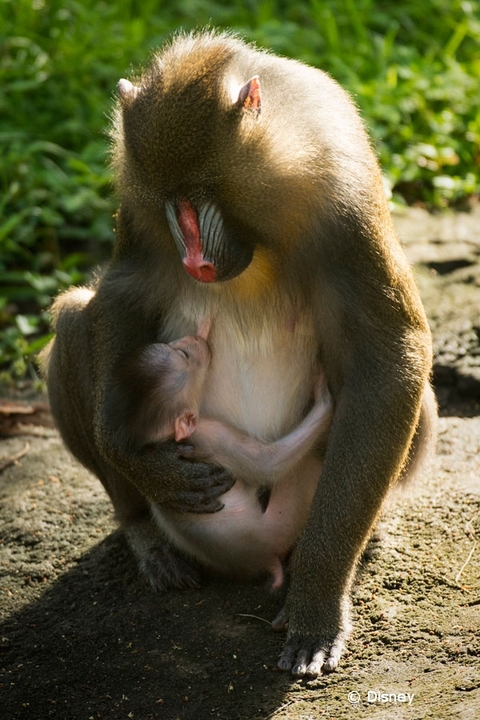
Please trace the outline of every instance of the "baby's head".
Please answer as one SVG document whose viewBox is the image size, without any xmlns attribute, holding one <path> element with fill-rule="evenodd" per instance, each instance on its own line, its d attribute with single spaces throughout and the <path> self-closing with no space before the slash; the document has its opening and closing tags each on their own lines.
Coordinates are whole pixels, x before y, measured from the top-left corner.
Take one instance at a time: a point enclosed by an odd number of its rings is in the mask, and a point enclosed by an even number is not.
<svg viewBox="0 0 480 720">
<path fill-rule="evenodd" d="M 206 375 L 210 362 L 210 353 L 206 341 L 199 336 L 187 336 L 168 344 L 158 344 L 158 357 L 155 350 L 144 360 L 148 368 L 149 360 L 154 362 L 150 369 L 159 371 L 155 378 L 151 401 L 160 407 L 157 429 L 160 439 L 172 437 L 179 441 L 191 435 L 195 428 L 201 402 Z M 146 348 L 147 354 L 150 348 Z"/>
<path fill-rule="evenodd" d="M 154 343 L 146 346 L 130 357 L 123 367 L 119 377 L 119 381 L 127 400 L 129 411 L 129 425 L 132 435 L 141 445 L 171 438 L 179 441 L 191 435 L 195 429 L 205 380 L 210 361 L 210 351 L 204 338 L 199 335 L 184 337 L 168 344 L 162 343 Z"/>
</svg>

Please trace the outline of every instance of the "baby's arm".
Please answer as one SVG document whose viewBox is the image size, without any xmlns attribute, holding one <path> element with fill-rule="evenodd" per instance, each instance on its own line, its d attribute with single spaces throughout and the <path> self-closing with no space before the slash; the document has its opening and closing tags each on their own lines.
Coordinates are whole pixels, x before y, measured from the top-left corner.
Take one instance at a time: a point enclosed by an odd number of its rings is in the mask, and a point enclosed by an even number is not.
<svg viewBox="0 0 480 720">
<path fill-rule="evenodd" d="M 194 458 L 203 461 L 209 461 L 223 467 L 234 476 L 253 483 L 265 482 L 270 484 L 276 480 L 280 479 L 293 470 L 299 461 L 307 454 L 314 444 L 329 428 L 332 411 L 331 399 L 328 393 L 317 393 L 316 403 L 299 425 L 288 435 L 274 442 L 269 443 L 256 439 L 233 427 L 214 419 L 200 418 L 191 439 L 195 449 Z"/>
</svg>

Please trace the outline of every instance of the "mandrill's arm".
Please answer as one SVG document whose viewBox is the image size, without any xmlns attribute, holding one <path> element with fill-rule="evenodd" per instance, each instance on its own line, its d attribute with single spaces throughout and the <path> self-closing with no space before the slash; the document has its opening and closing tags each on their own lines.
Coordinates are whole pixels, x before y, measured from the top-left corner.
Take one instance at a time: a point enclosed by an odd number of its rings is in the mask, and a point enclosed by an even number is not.
<svg viewBox="0 0 480 720">
<path fill-rule="evenodd" d="M 193 463 L 181 457 L 174 442 L 153 445 L 146 450 L 134 445 L 128 432 L 127 408 L 123 406 L 113 378 L 119 361 L 138 346 L 148 343 L 155 337 L 158 315 L 148 308 L 142 308 L 135 287 L 135 272 L 125 271 L 120 264 L 112 264 L 97 290 L 77 289 L 65 293 L 57 299 L 52 310 L 56 335 L 43 357 L 53 415 L 68 447 L 77 458 L 100 478 L 113 500 L 120 521 L 134 514 L 133 496 L 141 505 L 143 497 L 169 509 L 181 512 L 215 512 L 224 507 L 218 498 L 232 486 L 233 481 L 223 468 L 202 463 Z"/>
<path fill-rule="evenodd" d="M 360 220 L 355 226 L 333 229 L 329 237 L 344 246 L 341 254 L 325 240 L 319 264 L 322 270 L 318 296 L 318 327 L 321 338 L 329 338 L 323 345 L 322 359 L 335 404 L 335 413 L 319 482 L 308 522 L 293 555 L 291 582 L 285 608 L 274 622 L 275 629 L 282 629 L 288 619 L 287 642 L 278 662 L 278 667 L 298 675 L 316 675 L 333 670 L 337 665 L 350 630 L 349 593 L 357 561 L 375 522 L 389 487 L 396 481 L 405 465 L 415 431 L 427 416 L 436 413 L 427 389 L 431 360 L 431 341 L 425 317 L 406 260 L 389 253 L 390 220 L 384 217 L 383 238 L 376 238 L 372 227 L 368 244 L 360 233 Z"/>
</svg>

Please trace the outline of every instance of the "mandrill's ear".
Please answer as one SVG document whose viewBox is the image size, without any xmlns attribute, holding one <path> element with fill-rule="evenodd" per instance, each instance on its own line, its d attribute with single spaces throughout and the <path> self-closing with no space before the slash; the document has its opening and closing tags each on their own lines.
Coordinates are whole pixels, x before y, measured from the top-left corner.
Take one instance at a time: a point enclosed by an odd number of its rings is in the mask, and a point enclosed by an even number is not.
<svg viewBox="0 0 480 720">
<path fill-rule="evenodd" d="M 254 76 L 241 88 L 238 96 L 237 105 L 247 111 L 252 111 L 259 115 L 261 111 L 261 100 L 260 85 L 258 76 Z"/>
<path fill-rule="evenodd" d="M 197 419 L 195 414 L 185 409 L 179 416 L 175 418 L 175 441 L 179 442 L 191 436 L 195 430 L 197 425 Z"/>
<path fill-rule="evenodd" d="M 128 80 L 121 78 L 117 85 L 117 90 L 123 105 L 133 101 L 137 96 L 140 90 L 140 88 L 134 85 Z"/>
</svg>

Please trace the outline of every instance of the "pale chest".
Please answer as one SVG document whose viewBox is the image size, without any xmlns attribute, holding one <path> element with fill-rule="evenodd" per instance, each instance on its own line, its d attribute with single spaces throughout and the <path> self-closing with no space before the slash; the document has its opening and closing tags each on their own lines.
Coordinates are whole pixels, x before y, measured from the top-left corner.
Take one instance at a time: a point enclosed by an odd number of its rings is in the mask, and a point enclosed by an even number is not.
<svg viewBox="0 0 480 720">
<path fill-rule="evenodd" d="M 242 312 L 220 303 L 186 303 L 176 309 L 169 321 L 167 331 L 169 341 L 193 332 L 201 320 L 207 318 L 212 322 L 208 340 L 212 357 L 205 388 L 201 410 L 202 414 L 226 421 L 263 440 L 272 440 L 282 436 L 295 427 L 303 416 L 311 399 L 319 346 L 314 327 L 313 317 L 309 311 L 295 312 L 288 307 L 259 311 L 251 308 Z"/>
</svg>

